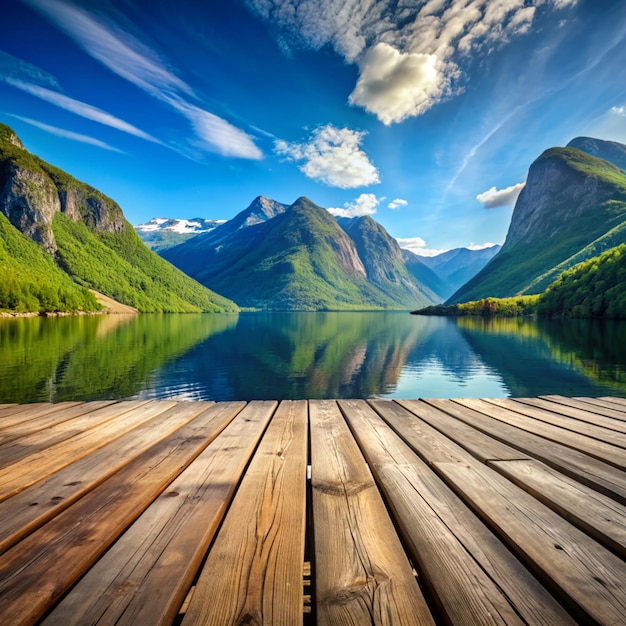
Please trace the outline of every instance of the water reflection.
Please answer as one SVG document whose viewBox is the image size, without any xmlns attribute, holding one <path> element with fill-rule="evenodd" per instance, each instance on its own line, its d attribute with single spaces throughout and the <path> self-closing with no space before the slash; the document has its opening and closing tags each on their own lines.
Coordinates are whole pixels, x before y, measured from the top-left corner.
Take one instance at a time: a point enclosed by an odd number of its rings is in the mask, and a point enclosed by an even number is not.
<svg viewBox="0 0 626 626">
<path fill-rule="evenodd" d="M 23 402 L 136 397 L 221 400 L 242 399 L 410 397 L 478 397 L 527 396 L 555 393 L 570 395 L 626 395 L 626 324 L 622 322 L 557 321 L 512 319 L 428 318 L 399 313 L 248 313 L 237 315 L 100 316 L 79 318 L 0 320 L 0 402 Z"/>
</svg>

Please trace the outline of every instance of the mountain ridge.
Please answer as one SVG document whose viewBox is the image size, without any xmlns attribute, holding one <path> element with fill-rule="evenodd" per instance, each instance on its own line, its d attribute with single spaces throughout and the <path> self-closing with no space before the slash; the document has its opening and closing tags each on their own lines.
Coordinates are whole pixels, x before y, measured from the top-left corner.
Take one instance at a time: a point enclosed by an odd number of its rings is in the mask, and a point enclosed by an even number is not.
<svg viewBox="0 0 626 626">
<path fill-rule="evenodd" d="M 488 265 L 449 298 L 448 303 L 452 304 L 489 297 L 505 297 L 541 293 L 562 271 L 587 258 L 626 241 L 626 172 L 610 162 L 573 147 L 547 149 L 530 166 L 526 184 L 517 201 L 504 245 Z"/>
<path fill-rule="evenodd" d="M 98 190 L 78 180 L 26 150 L 16 133 L 8 126 L 0 124 L 0 212 L 16 230 L 40 246 L 52 258 L 53 264 L 80 286 L 92 289 L 142 311 L 165 312 L 236 311 L 235 304 L 203 287 L 147 248 L 141 241 L 117 204 Z M 19 272 L 26 276 L 27 268 L 20 268 Z"/>
</svg>

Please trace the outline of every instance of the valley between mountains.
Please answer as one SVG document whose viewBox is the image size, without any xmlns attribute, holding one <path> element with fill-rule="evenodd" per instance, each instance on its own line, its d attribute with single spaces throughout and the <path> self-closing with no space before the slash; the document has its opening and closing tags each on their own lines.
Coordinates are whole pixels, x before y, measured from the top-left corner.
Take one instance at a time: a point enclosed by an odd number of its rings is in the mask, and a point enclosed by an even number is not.
<svg viewBox="0 0 626 626">
<path fill-rule="evenodd" d="M 576 138 L 567 147 L 547 150 L 530 165 L 526 184 L 517 201 L 504 245 L 481 250 L 455 249 L 435 257 L 421 257 L 405 249 L 372 217 L 337 218 L 304 196 L 289 205 L 260 196 L 229 221 L 161 218 L 133 228 L 113 199 L 30 153 L 10 127 L 0 124 L 0 312 L 97 312 L 100 308 L 93 290 L 141 312 L 233 312 L 242 308 L 275 311 L 360 310 L 413 310 L 446 303 L 452 306 L 489 299 L 537 297 L 552 290 L 552 309 L 544 301 L 543 314 L 626 317 L 626 145 L 589 138 Z M 555 300 L 555 284 L 561 290 Z"/>
</svg>

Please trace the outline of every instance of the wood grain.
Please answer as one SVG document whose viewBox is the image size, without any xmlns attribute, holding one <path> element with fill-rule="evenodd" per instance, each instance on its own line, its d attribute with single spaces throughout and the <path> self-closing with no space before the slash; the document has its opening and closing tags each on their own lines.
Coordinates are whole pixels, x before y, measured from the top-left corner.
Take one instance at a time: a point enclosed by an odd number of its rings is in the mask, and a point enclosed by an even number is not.
<svg viewBox="0 0 626 626">
<path fill-rule="evenodd" d="M 507 410 L 487 403 L 481 406 L 481 410 L 474 410 L 457 402 L 433 400 L 416 401 L 412 400 L 401 400 L 400 404 L 413 412 L 419 413 L 422 404 L 429 404 L 526 454 L 542 461 L 548 465 L 618 501 L 622 504 L 626 504 L 626 473 L 610 465 L 583 453 L 497 419 L 494 415 Z"/>
<path fill-rule="evenodd" d="M 210 407 L 213 403 L 203 402 L 183 403 L 163 412 L 94 452 L 0 503 L 0 554 L 4 553 L 7 549 L 57 515 L 138 456 Z"/>
<path fill-rule="evenodd" d="M 429 586 L 440 607 L 446 623 L 467 625 L 478 624 L 541 624 L 545 626 L 573 624 L 571 619 L 551 596 L 485 525 L 479 520 L 447 486 L 375 412 L 362 401 L 340 401 L 341 405 L 368 460 L 375 472 L 413 559 L 420 567 L 423 583 Z M 429 429 L 426 425 L 411 433 L 411 423 L 420 421 L 395 403 L 387 401 L 370 401 L 371 405 L 390 423 L 405 424 L 398 430 L 410 440 L 419 431 L 416 438 L 427 458 L 431 456 L 430 443 L 437 435 L 424 439 L 420 436 Z M 441 446 L 436 446 L 432 457 L 439 458 Z M 406 421 L 397 418 L 406 416 Z"/>
<path fill-rule="evenodd" d="M 12 624 L 32 624 L 43 616 L 86 572 L 167 486 L 177 476 L 186 468 L 229 422 L 232 416 L 225 416 L 216 409 L 210 408 L 200 416 L 151 448 L 53 519 L 0 556 L 0 615 L 11 615 Z M 218 412 L 218 420 L 213 419 Z"/>
<path fill-rule="evenodd" d="M 409 625 L 435 623 L 413 575 L 412 570 L 366 463 L 336 404 L 328 401 L 311 401 L 311 447 L 317 620 L 320 625 L 363 624 Z"/>
<path fill-rule="evenodd" d="M 182 625 L 201 624 L 226 626 L 243 624 L 268 625 L 294 625 L 303 623 L 303 581 L 307 448 L 307 401 L 282 401 L 254 456 L 202 570 Z"/>
</svg>

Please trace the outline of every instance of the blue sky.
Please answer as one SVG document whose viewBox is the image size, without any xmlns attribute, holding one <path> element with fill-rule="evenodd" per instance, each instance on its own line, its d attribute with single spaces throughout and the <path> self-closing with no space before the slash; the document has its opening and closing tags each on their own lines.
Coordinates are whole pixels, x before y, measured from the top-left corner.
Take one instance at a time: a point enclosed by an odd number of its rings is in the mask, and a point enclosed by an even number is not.
<svg viewBox="0 0 626 626">
<path fill-rule="evenodd" d="M 516 197 L 524 183 L 529 165 L 544 150 L 583 134 L 626 143 L 626 2 L 605 0 L 203 0 L 10 0 L 4 3 L 0 41 L 0 120 L 16 130 L 28 149 L 114 198 L 134 225 L 156 217 L 230 219 L 260 194 L 288 204 L 303 194 L 338 215 L 371 214 L 394 236 L 421 253 L 504 241 Z"/>
</svg>

